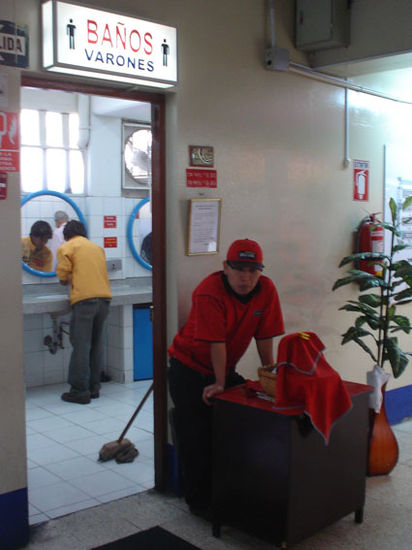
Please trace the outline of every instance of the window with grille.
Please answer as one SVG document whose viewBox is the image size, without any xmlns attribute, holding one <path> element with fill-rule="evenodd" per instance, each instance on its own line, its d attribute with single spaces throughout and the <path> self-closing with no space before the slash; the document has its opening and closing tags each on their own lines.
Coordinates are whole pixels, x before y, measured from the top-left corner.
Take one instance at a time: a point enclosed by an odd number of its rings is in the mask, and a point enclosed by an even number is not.
<svg viewBox="0 0 412 550">
<path fill-rule="evenodd" d="M 22 109 L 20 115 L 21 149 L 21 186 L 23 192 L 33 192 L 43 190 L 49 190 L 72 194 L 85 194 L 85 171 L 83 153 L 78 147 L 79 129 L 79 117 L 77 113 L 63 113 L 51 111 L 28 109 Z"/>
</svg>

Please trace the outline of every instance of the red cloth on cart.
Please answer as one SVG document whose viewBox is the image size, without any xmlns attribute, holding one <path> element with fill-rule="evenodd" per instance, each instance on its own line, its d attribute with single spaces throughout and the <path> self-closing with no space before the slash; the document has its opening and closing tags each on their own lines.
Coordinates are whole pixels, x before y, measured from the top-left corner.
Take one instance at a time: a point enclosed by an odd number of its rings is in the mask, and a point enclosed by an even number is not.
<svg viewBox="0 0 412 550">
<path fill-rule="evenodd" d="M 281 412 L 301 406 L 309 417 L 315 429 L 320 432 L 328 444 L 331 430 L 336 421 L 352 407 L 351 399 L 339 374 L 329 365 L 323 354 L 325 347 L 316 334 L 312 332 L 302 332 L 288 335 L 282 338 L 279 344 L 276 368 L 277 372 L 274 410 Z"/>
</svg>

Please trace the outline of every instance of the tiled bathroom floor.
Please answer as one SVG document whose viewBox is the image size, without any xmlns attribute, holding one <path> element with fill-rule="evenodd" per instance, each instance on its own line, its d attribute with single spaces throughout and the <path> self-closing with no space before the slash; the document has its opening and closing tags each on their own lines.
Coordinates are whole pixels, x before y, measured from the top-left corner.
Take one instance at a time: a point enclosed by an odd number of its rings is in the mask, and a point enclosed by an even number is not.
<svg viewBox="0 0 412 550">
<path fill-rule="evenodd" d="M 228 526 L 223 526 L 220 539 L 213 536 L 210 522 L 190 513 L 183 498 L 148 490 L 138 494 L 66 515 L 31 527 L 30 541 L 26 549 L 33 550 L 88 550 L 157 525 L 179 536 L 203 550 L 274 550 L 274 545 L 250 534 Z M 366 479 L 366 498 L 364 522 L 357 524 L 352 513 L 293 546 L 293 550 L 389 550 L 411 550 L 412 538 L 410 524 L 412 505 L 412 418 L 394 427 L 400 450 L 399 462 L 390 475 L 370 477 Z"/>
<path fill-rule="evenodd" d="M 32 525 L 76 511 L 81 510 L 144 491 L 154 486 L 153 400 L 150 396 L 125 436 L 133 442 L 139 451 L 139 455 L 130 463 L 119 464 L 114 461 L 98 462 L 98 454 L 103 444 L 118 438 L 150 385 L 151 379 L 124 385 L 111 382 L 102 383 L 99 399 L 93 399 L 89 405 L 81 405 L 64 402 L 60 399 L 60 394 L 69 389 L 67 384 L 50 385 L 26 390 L 26 412 L 29 502 L 29 520 Z"/>
</svg>

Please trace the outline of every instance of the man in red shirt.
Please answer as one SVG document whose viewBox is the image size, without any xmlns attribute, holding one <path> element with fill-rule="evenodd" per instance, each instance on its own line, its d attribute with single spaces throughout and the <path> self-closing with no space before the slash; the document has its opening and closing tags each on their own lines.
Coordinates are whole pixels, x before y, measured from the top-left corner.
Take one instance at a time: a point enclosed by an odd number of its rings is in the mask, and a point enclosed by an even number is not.
<svg viewBox="0 0 412 550">
<path fill-rule="evenodd" d="M 235 240 L 229 248 L 223 270 L 213 273 L 204 279 L 193 292 L 191 309 L 188 320 L 175 337 L 168 351 L 170 356 L 169 383 L 170 393 L 175 406 L 174 421 L 178 453 L 182 471 L 185 496 L 192 513 L 204 513 L 210 504 L 211 490 L 211 399 L 226 388 L 243 383 L 245 379 L 234 370 L 254 337 L 262 365 L 274 364 L 273 338 L 284 333 L 283 317 L 277 291 L 271 279 L 262 274 L 263 267 L 263 253 L 258 243 L 248 239 Z"/>
</svg>

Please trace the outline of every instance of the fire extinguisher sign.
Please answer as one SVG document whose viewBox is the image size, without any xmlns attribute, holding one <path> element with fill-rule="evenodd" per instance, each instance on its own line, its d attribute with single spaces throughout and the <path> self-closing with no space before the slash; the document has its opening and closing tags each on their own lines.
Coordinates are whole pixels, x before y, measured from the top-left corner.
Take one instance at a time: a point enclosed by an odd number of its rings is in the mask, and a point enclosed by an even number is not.
<svg viewBox="0 0 412 550">
<path fill-rule="evenodd" d="M 353 160 L 353 200 L 360 201 L 368 201 L 369 197 L 369 161 L 357 160 Z"/>
</svg>

